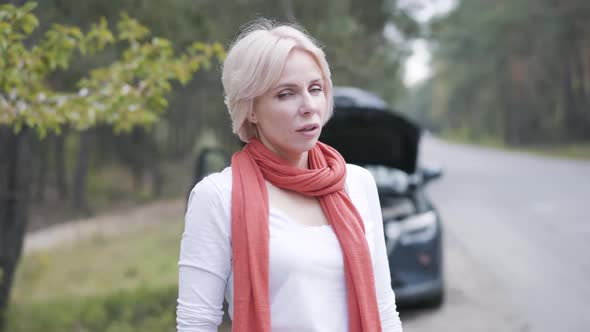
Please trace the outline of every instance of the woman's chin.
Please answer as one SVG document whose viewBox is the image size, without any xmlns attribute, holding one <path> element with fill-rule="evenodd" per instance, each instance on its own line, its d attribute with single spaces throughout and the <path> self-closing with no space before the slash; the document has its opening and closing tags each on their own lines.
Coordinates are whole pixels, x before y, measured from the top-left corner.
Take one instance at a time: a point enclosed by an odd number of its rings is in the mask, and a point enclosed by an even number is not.
<svg viewBox="0 0 590 332">
<path fill-rule="evenodd" d="M 310 151 L 315 146 L 318 141 L 318 137 L 316 137 L 314 138 L 309 140 L 303 143 L 302 142 L 302 146 L 300 150 L 302 153 Z"/>
<path fill-rule="evenodd" d="M 290 146 L 284 146 L 282 150 L 287 153 L 284 153 L 285 156 L 290 156 L 292 157 L 288 159 L 296 158 L 296 156 L 300 156 L 309 152 L 316 144 L 318 140 L 317 138 L 313 140 L 308 140 L 304 142 L 298 142 L 298 144 L 288 145 Z"/>
</svg>

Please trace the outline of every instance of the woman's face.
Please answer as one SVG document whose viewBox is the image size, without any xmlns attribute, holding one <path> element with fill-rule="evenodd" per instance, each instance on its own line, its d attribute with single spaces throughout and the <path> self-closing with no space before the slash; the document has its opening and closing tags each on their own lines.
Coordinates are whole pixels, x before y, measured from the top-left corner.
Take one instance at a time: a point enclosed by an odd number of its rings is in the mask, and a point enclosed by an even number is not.
<svg viewBox="0 0 590 332">
<path fill-rule="evenodd" d="M 299 167 L 307 168 L 307 153 L 316 143 L 320 135 L 323 122 L 326 115 L 326 98 L 324 92 L 324 83 L 320 68 L 312 56 L 306 51 L 295 49 L 289 54 L 282 72 L 276 84 L 265 93 L 254 100 L 252 122 L 256 125 L 259 137 L 262 143 L 281 157 Z"/>
</svg>

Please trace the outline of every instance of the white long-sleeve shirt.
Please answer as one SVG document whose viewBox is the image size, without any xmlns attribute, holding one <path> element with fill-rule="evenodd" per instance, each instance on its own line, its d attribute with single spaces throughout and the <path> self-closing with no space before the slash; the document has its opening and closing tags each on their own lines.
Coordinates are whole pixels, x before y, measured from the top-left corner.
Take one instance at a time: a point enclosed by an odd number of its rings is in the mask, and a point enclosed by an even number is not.
<svg viewBox="0 0 590 332">
<path fill-rule="evenodd" d="M 271 205 L 269 209 L 270 240 L 269 245 L 269 291 L 271 310 L 271 326 L 273 332 L 325 332 L 348 331 L 348 322 L 345 278 L 341 248 L 331 225 L 309 226 L 293 221 L 289 216 Z M 190 193 L 181 243 L 179 265 L 179 293 L 177 311 L 177 328 L 179 332 L 215 332 L 222 321 L 224 293 L 229 305 L 229 315 L 233 317 L 233 282 L 231 236 L 231 190 L 232 184 L 231 167 L 220 172 L 210 175 L 197 184 Z M 395 298 L 390 282 L 390 275 L 384 239 L 382 217 L 376 186 L 372 176 L 366 169 L 348 164 L 347 169 L 346 190 L 365 223 L 366 237 L 371 254 L 375 279 L 376 293 L 383 332 L 402 332 L 401 323 L 396 309 Z"/>
</svg>

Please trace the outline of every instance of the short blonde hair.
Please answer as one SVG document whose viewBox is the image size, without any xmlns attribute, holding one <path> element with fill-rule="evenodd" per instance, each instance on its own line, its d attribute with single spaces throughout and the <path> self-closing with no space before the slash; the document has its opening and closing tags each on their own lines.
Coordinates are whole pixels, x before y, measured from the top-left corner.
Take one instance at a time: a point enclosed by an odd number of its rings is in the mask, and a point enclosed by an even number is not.
<svg viewBox="0 0 590 332">
<path fill-rule="evenodd" d="M 253 103 L 255 98 L 264 94 L 277 82 L 282 71 L 288 56 L 293 49 L 300 49 L 306 51 L 314 58 L 322 72 L 327 111 L 324 123 L 331 117 L 333 110 L 333 101 L 332 86 L 330 70 L 323 51 L 315 40 L 304 32 L 301 28 L 291 25 L 278 25 L 271 21 L 264 19 L 258 19 L 245 27 L 231 47 L 223 64 L 222 79 L 225 95 L 225 103 L 229 111 L 232 122 L 232 130 L 244 142 L 248 142 L 255 134 L 255 130 L 248 120 L 248 116 L 253 110 Z"/>
</svg>

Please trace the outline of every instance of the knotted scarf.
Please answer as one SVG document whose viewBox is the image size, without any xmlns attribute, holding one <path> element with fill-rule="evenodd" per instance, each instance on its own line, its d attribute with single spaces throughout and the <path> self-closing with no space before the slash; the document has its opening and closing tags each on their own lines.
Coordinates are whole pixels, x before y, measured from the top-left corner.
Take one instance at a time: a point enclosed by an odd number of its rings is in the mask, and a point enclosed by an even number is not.
<svg viewBox="0 0 590 332">
<path fill-rule="evenodd" d="M 319 142 L 308 153 L 309 170 L 291 166 L 271 151 L 257 139 L 253 139 L 240 151 L 232 156 L 232 189 L 231 210 L 232 244 L 234 287 L 233 332 L 271 332 L 271 325 L 269 295 L 269 202 L 265 179 L 277 187 L 318 198 L 322 209 L 337 237 L 343 254 L 345 278 L 346 282 L 349 328 L 350 332 L 374 332 L 381 331 L 380 320 L 376 297 L 372 263 L 362 219 L 345 190 L 346 166 L 344 159 L 337 151 L 329 146 Z"/>
</svg>

